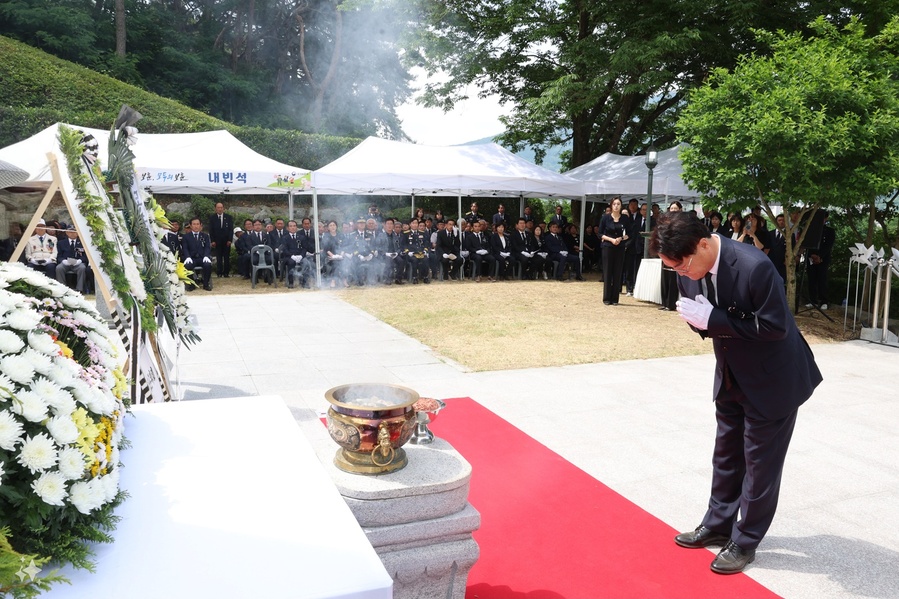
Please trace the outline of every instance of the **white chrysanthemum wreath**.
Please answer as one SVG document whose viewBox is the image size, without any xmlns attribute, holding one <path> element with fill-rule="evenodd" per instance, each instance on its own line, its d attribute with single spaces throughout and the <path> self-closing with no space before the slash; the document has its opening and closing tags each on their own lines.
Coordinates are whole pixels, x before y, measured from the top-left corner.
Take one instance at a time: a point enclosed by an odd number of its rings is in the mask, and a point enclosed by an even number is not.
<svg viewBox="0 0 899 599">
<path fill-rule="evenodd" d="M 119 487 L 119 450 L 122 444 L 128 385 L 123 373 L 124 353 L 105 321 L 80 294 L 20 264 L 0 264 L 0 523 L 0 596 L 28 597 L 59 580 L 58 576 L 39 577 L 40 566 L 49 561 L 84 568 L 93 568 L 88 542 L 110 542 L 116 519 L 112 509 L 125 498 Z"/>
</svg>

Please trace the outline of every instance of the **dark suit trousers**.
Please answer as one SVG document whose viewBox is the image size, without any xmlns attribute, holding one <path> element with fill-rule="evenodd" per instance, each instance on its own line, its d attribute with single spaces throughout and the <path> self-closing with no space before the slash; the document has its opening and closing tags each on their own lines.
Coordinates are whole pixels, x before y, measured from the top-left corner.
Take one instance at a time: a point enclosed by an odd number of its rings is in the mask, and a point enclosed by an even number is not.
<svg viewBox="0 0 899 599">
<path fill-rule="evenodd" d="M 677 281 L 677 273 L 670 269 L 663 267 L 661 273 L 661 280 L 660 284 L 661 292 L 662 305 L 672 310 L 676 310 L 676 304 L 679 297 L 679 293 Z"/>
<path fill-rule="evenodd" d="M 216 240 L 216 246 L 215 250 L 216 256 L 216 274 L 219 276 L 230 273 L 230 253 L 231 247 L 229 243 L 231 239 L 227 239 L 223 240 Z"/>
<path fill-rule="evenodd" d="M 709 508 L 701 524 L 714 531 L 728 535 L 743 549 L 755 549 L 768 531 L 776 510 L 784 462 L 794 428 L 797 410 L 779 420 L 767 420 L 752 406 L 738 386 L 734 385 L 730 390 L 722 390 L 716 402 L 717 433 L 713 458 L 713 477 Z"/>
</svg>

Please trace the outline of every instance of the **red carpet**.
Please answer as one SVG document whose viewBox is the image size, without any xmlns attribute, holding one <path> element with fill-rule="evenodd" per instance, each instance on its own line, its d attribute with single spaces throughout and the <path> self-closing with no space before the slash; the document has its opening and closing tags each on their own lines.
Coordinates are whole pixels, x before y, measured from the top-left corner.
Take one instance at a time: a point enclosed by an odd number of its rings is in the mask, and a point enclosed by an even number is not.
<svg viewBox="0 0 899 599">
<path fill-rule="evenodd" d="M 672 542 L 677 532 L 471 399 L 448 399 L 447 406 L 430 427 L 435 434 L 448 440 L 473 466 L 470 501 L 481 514 L 481 528 L 473 534 L 480 547 L 480 558 L 468 575 L 467 599 L 565 598 L 570 599 L 675 599 L 769 598 L 778 596 L 743 574 L 722 577 L 708 570 L 713 554 L 706 550 L 681 549 Z M 705 506 L 683 506 L 698 518 Z"/>
</svg>

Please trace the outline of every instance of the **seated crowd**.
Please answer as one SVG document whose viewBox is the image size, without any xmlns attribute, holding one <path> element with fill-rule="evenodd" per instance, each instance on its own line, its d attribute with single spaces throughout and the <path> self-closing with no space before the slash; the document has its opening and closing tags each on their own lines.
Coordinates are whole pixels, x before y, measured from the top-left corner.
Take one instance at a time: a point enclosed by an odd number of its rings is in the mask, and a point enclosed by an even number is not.
<svg viewBox="0 0 899 599">
<path fill-rule="evenodd" d="M 351 224 L 331 221 L 314 228 L 308 216 L 298 221 L 279 219 L 267 224 L 260 219 L 244 221 L 243 227 L 234 226 L 230 240 L 216 239 L 216 228 L 230 219 L 219 203 L 208 224 L 212 235 L 204 231 L 200 217 L 193 218 L 184 230 L 176 220 L 162 241 L 171 249 L 178 252 L 186 267 L 195 272 L 198 284 L 210 290 L 212 270 L 219 277 L 230 277 L 230 253 L 234 249 L 237 275 L 249 280 L 257 270 L 257 278 L 271 284 L 275 277 L 286 282 L 288 288 L 314 286 L 316 271 L 316 237 L 318 242 L 319 264 L 325 285 L 331 288 L 377 284 L 429 283 L 433 280 L 459 280 L 467 276 L 476 282 L 506 280 L 512 277 L 527 279 L 584 280 L 581 269 L 581 246 L 577 227 L 566 222 L 564 216 L 555 215 L 549 224 L 536 222 L 527 206 L 524 216 L 514 219 L 506 215 L 504 206 L 489 221 L 479 214 L 476 203 L 459 223 L 437 212 L 433 217 L 416 216 L 406 222 L 381 217 L 375 207 Z"/>
</svg>

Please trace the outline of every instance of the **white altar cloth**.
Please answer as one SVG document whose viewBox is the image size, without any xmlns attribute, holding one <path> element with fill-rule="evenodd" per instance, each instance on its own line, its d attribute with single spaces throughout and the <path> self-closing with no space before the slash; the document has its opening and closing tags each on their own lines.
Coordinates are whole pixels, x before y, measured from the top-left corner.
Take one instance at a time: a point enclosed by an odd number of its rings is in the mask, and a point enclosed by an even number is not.
<svg viewBox="0 0 899 599">
<path fill-rule="evenodd" d="M 322 598 L 391 599 L 393 581 L 281 398 L 277 395 L 138 405 L 124 423 L 131 448 L 122 452 L 121 486 L 131 495 L 115 512 L 122 517 L 114 534 L 115 543 L 96 545 L 97 574 L 66 568 L 63 572 L 73 585 L 57 584 L 47 596 L 65 598 L 189 599 Z"/>
<path fill-rule="evenodd" d="M 661 293 L 661 274 L 662 264 L 661 259 L 643 258 L 640 262 L 640 266 L 637 276 L 634 289 L 634 297 L 641 300 L 653 302 L 658 304 L 662 304 Z"/>
</svg>

